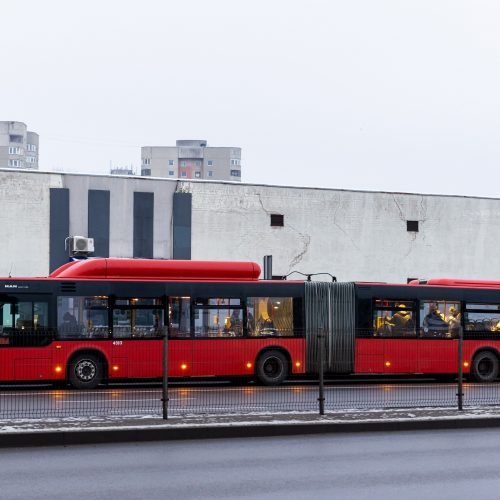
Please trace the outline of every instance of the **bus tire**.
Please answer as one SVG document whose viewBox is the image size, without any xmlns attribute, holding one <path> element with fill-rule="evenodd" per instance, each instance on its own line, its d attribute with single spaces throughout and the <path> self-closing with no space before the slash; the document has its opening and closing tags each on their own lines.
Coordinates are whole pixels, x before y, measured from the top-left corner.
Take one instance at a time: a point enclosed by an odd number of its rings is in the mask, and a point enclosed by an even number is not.
<svg viewBox="0 0 500 500">
<path fill-rule="evenodd" d="M 270 386 L 273 385 L 279 385 L 288 377 L 289 367 L 287 357 L 281 351 L 275 350 L 269 350 L 262 353 L 259 357 L 256 364 L 256 375 L 257 379 L 261 384 Z"/>
<path fill-rule="evenodd" d="M 82 353 L 75 356 L 71 361 L 69 369 L 69 380 L 72 386 L 77 389 L 93 389 L 97 387 L 102 380 L 103 376 L 103 367 L 101 361 L 93 354 Z"/>
<path fill-rule="evenodd" d="M 474 356 L 471 369 L 474 379 L 478 382 L 484 382 L 482 383 L 492 382 L 498 378 L 500 370 L 500 364 L 497 355 L 491 351 L 481 351 Z"/>
</svg>

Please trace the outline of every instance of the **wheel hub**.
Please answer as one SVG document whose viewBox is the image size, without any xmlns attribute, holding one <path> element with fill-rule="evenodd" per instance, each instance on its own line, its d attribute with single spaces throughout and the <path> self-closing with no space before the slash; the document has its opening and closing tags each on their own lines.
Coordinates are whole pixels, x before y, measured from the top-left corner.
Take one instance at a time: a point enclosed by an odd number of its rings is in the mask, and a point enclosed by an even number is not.
<svg viewBox="0 0 500 500">
<path fill-rule="evenodd" d="M 279 375 L 281 371 L 280 366 L 277 360 L 273 358 L 267 360 L 264 366 L 264 370 L 266 374 L 270 376 L 275 377 Z"/>
<path fill-rule="evenodd" d="M 91 380 L 95 377 L 96 369 L 95 364 L 88 360 L 83 360 L 79 362 L 75 368 L 75 372 L 78 378 L 82 381 L 87 382 Z"/>
</svg>

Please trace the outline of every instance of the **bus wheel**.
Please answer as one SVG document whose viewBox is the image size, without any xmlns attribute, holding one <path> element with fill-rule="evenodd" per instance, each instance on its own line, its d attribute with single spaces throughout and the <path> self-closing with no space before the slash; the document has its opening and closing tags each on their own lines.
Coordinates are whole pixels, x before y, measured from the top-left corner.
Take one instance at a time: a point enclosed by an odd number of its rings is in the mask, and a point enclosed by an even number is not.
<svg viewBox="0 0 500 500">
<path fill-rule="evenodd" d="M 479 382 L 492 382 L 498 378 L 500 366 L 497 356 L 492 351 L 483 351 L 475 355 L 471 369 L 474 379 Z"/>
<path fill-rule="evenodd" d="M 93 389 L 98 386 L 102 379 L 103 370 L 102 365 L 95 355 L 89 354 L 79 354 L 71 361 L 69 373 L 69 379 L 72 386 L 78 389 Z"/>
<path fill-rule="evenodd" d="M 260 355 L 256 364 L 256 374 L 258 381 L 264 385 L 278 385 L 286 379 L 288 375 L 288 362 L 286 357 L 282 352 L 275 350 L 269 350 Z"/>
</svg>

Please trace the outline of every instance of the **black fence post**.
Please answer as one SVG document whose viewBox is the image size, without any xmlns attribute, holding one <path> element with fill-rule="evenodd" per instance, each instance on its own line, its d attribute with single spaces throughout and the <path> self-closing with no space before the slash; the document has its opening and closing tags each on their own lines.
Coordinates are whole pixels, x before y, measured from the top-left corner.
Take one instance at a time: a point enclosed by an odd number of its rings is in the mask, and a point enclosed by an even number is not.
<svg viewBox="0 0 500 500">
<path fill-rule="evenodd" d="M 163 419 L 168 419 L 168 329 L 165 325 L 163 328 L 162 361 L 162 401 Z"/>
<path fill-rule="evenodd" d="M 463 410 L 463 330 L 462 326 L 459 327 L 458 346 L 458 385 L 457 389 L 458 406 L 458 410 L 461 411 Z"/>
<path fill-rule="evenodd" d="M 320 415 L 324 415 L 324 400 L 325 402 L 324 393 L 324 351 L 325 347 L 324 342 L 325 336 L 321 329 L 318 335 L 319 349 L 319 395 L 318 399 L 319 405 L 319 411 Z"/>
</svg>

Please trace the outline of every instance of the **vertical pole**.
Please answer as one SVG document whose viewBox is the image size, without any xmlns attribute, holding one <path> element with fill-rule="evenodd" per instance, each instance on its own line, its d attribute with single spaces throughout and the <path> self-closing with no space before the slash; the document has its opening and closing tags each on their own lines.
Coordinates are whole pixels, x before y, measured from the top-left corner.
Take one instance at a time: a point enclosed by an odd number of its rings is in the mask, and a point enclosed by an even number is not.
<svg viewBox="0 0 500 500">
<path fill-rule="evenodd" d="M 263 261 L 263 275 L 264 280 L 271 280 L 272 278 L 272 255 L 265 255 Z"/>
<path fill-rule="evenodd" d="M 162 401 L 163 415 L 163 419 L 168 420 L 168 328 L 164 324 L 163 329 L 163 333 L 162 366 Z"/>
<path fill-rule="evenodd" d="M 458 389 L 457 393 L 458 401 L 458 410 L 461 411 L 463 410 L 463 330 L 462 326 L 459 327 L 458 350 L 458 385 L 457 389 Z"/>
<path fill-rule="evenodd" d="M 319 411 L 320 415 L 324 415 L 324 400 L 325 402 L 324 393 L 324 351 L 325 347 L 324 342 L 325 336 L 321 329 L 318 335 L 319 349 L 319 395 L 318 399 L 319 405 Z"/>
</svg>

